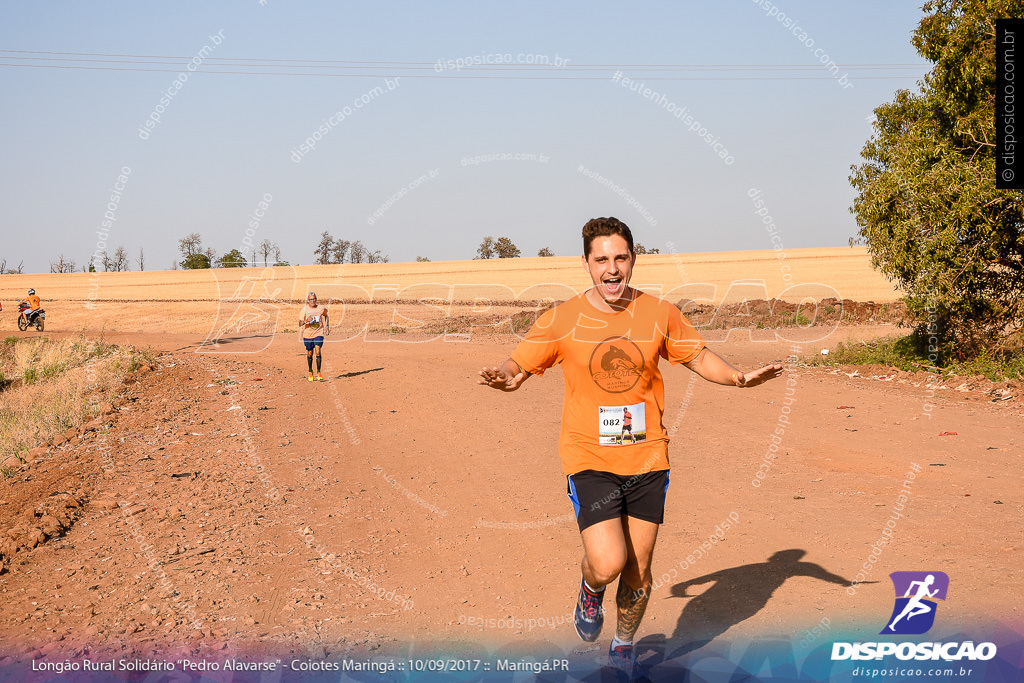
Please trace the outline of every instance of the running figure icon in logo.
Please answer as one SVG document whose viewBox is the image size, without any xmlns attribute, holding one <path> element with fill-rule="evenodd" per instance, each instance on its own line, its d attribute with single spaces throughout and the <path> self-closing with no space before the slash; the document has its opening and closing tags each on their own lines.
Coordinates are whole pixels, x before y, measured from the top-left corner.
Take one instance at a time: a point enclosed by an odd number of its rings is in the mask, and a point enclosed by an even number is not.
<svg viewBox="0 0 1024 683">
<path fill-rule="evenodd" d="M 895 572 L 890 574 L 897 596 L 892 614 L 888 624 L 880 633 L 885 634 L 901 634 L 905 635 L 922 634 L 928 631 L 933 625 L 937 608 L 937 600 L 945 600 L 949 585 L 949 577 L 944 572 L 932 571 L 930 572 Z"/>
</svg>

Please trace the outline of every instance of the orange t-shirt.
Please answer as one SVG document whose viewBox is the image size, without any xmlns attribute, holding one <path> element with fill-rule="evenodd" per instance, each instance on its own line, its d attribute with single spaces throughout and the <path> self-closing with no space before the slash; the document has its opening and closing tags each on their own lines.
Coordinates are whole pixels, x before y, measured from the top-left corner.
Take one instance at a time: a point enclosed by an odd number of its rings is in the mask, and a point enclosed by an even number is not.
<svg viewBox="0 0 1024 683">
<path fill-rule="evenodd" d="M 566 475 L 590 469 L 628 476 L 645 472 L 669 469 L 667 450 L 669 439 L 661 420 L 664 410 L 664 384 L 657 364 L 662 357 L 675 364 L 691 361 L 704 347 L 704 341 L 687 319 L 670 303 L 639 291 L 624 311 L 609 313 L 599 311 L 582 293 L 541 315 L 511 357 L 526 372 L 539 375 L 560 362 L 566 379 L 559 452 Z M 629 412 L 634 441 L 620 445 L 624 413 Z"/>
<path fill-rule="evenodd" d="M 27 300 L 30 305 L 31 310 L 35 311 L 40 309 L 41 305 L 41 301 L 39 295 L 29 295 Z"/>
<path fill-rule="evenodd" d="M 303 328 L 302 337 L 305 339 L 312 339 L 324 335 L 325 325 L 323 318 L 328 317 L 328 309 L 323 305 L 318 303 L 317 307 L 312 307 L 307 304 L 304 306 L 300 315 L 300 320 L 305 324 Z"/>
</svg>

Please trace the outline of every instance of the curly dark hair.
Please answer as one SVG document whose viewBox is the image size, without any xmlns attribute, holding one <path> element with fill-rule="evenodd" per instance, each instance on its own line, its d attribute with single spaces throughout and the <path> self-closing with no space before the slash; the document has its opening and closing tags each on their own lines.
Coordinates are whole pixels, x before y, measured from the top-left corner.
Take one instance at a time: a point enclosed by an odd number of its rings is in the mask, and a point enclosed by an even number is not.
<svg viewBox="0 0 1024 683">
<path fill-rule="evenodd" d="M 619 235 L 625 239 L 632 254 L 634 250 L 634 243 L 632 234 L 629 227 L 617 218 L 611 217 L 601 217 L 589 220 L 584 226 L 582 230 L 584 257 L 589 257 L 592 242 L 595 238 L 613 235 Z"/>
</svg>

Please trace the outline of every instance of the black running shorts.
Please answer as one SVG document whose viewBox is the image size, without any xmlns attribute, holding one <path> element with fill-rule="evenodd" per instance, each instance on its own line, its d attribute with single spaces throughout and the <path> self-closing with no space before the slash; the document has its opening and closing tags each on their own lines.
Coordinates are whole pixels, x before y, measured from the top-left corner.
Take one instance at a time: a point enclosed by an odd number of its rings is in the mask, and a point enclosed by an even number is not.
<svg viewBox="0 0 1024 683">
<path fill-rule="evenodd" d="M 658 524 L 663 524 L 665 499 L 669 481 L 669 470 L 663 470 L 628 476 L 593 470 L 584 470 L 567 477 L 568 495 L 573 504 L 580 532 L 593 524 L 625 515 Z"/>
</svg>

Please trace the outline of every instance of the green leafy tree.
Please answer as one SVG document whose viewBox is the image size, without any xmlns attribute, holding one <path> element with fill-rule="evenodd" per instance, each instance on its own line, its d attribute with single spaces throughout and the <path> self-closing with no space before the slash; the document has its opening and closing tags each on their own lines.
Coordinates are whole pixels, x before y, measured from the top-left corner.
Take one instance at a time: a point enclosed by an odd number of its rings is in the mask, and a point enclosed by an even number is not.
<svg viewBox="0 0 1024 683">
<path fill-rule="evenodd" d="M 210 268 L 211 264 L 209 255 L 203 252 L 202 241 L 201 236 L 194 232 L 179 240 L 179 250 L 182 255 L 181 268 L 186 269 L 201 269 Z"/>
<path fill-rule="evenodd" d="M 660 248 L 647 248 L 643 245 L 639 243 L 634 244 L 634 252 L 637 254 L 660 254 Z"/>
<path fill-rule="evenodd" d="M 491 236 L 485 236 L 480 245 L 479 245 L 475 259 L 491 259 L 495 257 L 495 253 L 494 249 L 495 245 L 495 239 Z"/>
<path fill-rule="evenodd" d="M 555 255 L 550 248 L 544 247 L 538 251 L 537 257 L 552 257 Z"/>
<path fill-rule="evenodd" d="M 246 267 L 247 263 L 245 256 L 237 249 L 232 249 L 221 256 L 218 260 L 220 267 L 229 268 Z"/>
<path fill-rule="evenodd" d="M 204 253 L 198 253 L 185 257 L 180 263 L 181 268 L 186 269 L 206 269 L 210 268 L 210 258 Z"/>
<path fill-rule="evenodd" d="M 494 243 L 494 252 L 497 254 L 498 258 L 517 258 L 521 256 L 521 253 L 518 247 L 507 237 L 501 237 Z"/>
<path fill-rule="evenodd" d="M 430 262 L 430 258 L 423 256 L 417 256 L 416 258 L 416 262 Z"/>
<path fill-rule="evenodd" d="M 893 101 L 875 108 L 874 133 L 862 149 L 863 164 L 852 167 L 851 183 L 858 193 L 851 208 L 875 266 L 904 290 L 910 313 L 918 323 L 917 340 L 939 363 L 952 355 L 962 359 L 996 350 L 1024 323 L 1024 238 L 1024 192 L 995 188 L 995 18 L 1024 16 L 1022 0 L 931 0 L 923 5 L 924 15 L 911 40 L 920 55 L 934 64 L 916 92 L 898 90 Z"/>
</svg>

